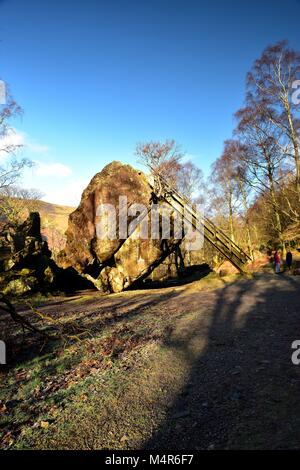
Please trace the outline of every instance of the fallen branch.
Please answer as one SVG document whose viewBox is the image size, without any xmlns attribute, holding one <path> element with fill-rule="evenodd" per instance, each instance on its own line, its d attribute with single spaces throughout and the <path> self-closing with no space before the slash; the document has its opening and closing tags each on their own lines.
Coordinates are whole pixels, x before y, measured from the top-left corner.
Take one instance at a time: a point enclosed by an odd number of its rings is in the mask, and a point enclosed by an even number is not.
<svg viewBox="0 0 300 470">
<path fill-rule="evenodd" d="M 34 332 L 44 337 L 50 338 L 49 337 L 44 331 L 42 331 L 33 325 L 26 319 L 17 313 L 16 309 L 13 305 L 3 293 L 0 293 L 0 310 L 1 310 L 9 314 L 13 321 L 21 325 L 24 333 L 25 328 L 26 329 L 30 331 Z"/>
<path fill-rule="evenodd" d="M 58 319 L 52 317 L 43 313 L 31 305 L 30 302 L 26 302 L 27 306 L 31 309 L 31 311 L 41 319 L 52 324 L 56 329 L 55 333 L 63 340 L 72 340 L 81 341 L 80 336 L 84 335 L 88 335 L 92 336 L 92 333 L 88 329 L 83 327 L 79 328 L 73 327 L 69 327 L 73 332 L 73 334 L 70 334 L 63 332 L 66 327 L 64 323 Z"/>
</svg>

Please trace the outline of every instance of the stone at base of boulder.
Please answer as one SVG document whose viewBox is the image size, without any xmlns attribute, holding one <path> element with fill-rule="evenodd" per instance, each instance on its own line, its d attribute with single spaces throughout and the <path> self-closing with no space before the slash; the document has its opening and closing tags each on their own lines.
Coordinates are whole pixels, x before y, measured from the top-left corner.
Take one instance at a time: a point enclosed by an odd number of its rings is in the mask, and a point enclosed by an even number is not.
<svg viewBox="0 0 300 470">
<path fill-rule="evenodd" d="M 3 288 L 3 293 L 8 296 L 13 295 L 20 296 L 35 290 L 37 287 L 37 280 L 35 277 L 31 276 L 29 277 L 20 277 L 16 279 L 10 280 L 4 289 Z"/>
<path fill-rule="evenodd" d="M 103 284 L 107 286 L 108 291 L 116 293 L 123 291 L 127 286 L 126 283 L 126 279 L 122 271 L 113 266 L 112 268 L 106 267 L 101 273 L 99 277 L 101 280 Z"/>
<path fill-rule="evenodd" d="M 106 293 L 112 293 L 110 292 L 118 293 L 123 291 L 127 287 L 126 283 L 126 279 L 122 273 L 117 268 L 105 267 L 101 272 L 98 278 L 94 278 L 88 274 L 83 275 L 88 281 L 92 282 L 95 288 L 101 292 Z"/>
</svg>

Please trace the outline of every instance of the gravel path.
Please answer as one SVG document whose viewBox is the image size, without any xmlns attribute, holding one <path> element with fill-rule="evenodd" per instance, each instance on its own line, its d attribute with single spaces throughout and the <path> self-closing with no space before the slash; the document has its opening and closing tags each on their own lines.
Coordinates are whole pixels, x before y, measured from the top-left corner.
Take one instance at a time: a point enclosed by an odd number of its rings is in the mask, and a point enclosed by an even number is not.
<svg viewBox="0 0 300 470">
<path fill-rule="evenodd" d="M 164 423 L 148 442 L 146 448 L 186 449 L 267 448 L 267 449 L 300 448 L 300 366 L 293 365 L 291 358 L 292 352 L 291 345 L 294 340 L 300 339 L 300 278 L 287 276 L 261 275 L 258 279 L 243 281 L 209 293 L 191 294 L 191 304 L 198 302 L 199 316 L 190 329 L 172 344 L 172 338 L 168 347 L 185 349 L 190 360 L 190 370 L 189 377 L 176 400 L 171 404 Z M 205 341 L 205 347 L 198 346 Z"/>
</svg>

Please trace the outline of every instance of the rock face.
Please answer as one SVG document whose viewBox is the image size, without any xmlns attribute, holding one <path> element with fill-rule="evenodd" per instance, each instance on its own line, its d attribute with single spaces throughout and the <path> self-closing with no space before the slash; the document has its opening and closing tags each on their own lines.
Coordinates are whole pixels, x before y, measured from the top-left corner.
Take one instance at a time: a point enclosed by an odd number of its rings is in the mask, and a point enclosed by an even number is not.
<svg viewBox="0 0 300 470">
<path fill-rule="evenodd" d="M 67 238 L 66 247 L 60 254 L 58 260 L 59 265 L 63 267 L 73 266 L 77 271 L 86 275 L 98 289 L 107 292 L 119 292 L 130 286 L 138 280 L 146 278 L 181 242 L 173 239 L 152 239 L 144 236 L 145 222 L 149 210 L 153 201 L 153 194 L 144 174 L 127 165 L 117 162 L 112 162 L 93 178 L 83 193 L 79 207 L 69 216 L 69 222 L 66 234 Z M 107 218 L 104 213 L 99 214 L 99 207 L 109 203 L 115 209 L 116 231 L 116 237 L 112 239 L 104 239 L 99 236 L 99 227 L 107 226 Z M 125 226 L 127 233 L 127 237 L 120 237 L 119 229 L 120 225 L 120 215 L 124 214 L 124 210 L 127 214 Z M 133 210 L 135 205 L 143 205 L 145 211 L 142 218 L 138 206 Z M 150 217 L 147 223 L 150 236 Z M 164 214 L 159 210 L 161 218 Z M 120 196 L 124 204 L 120 201 Z"/>
<path fill-rule="evenodd" d="M 134 203 L 141 203 L 149 207 L 151 196 L 151 192 L 145 176 L 128 165 L 124 165 L 116 161 L 108 165 L 99 173 L 94 176 L 82 195 L 80 205 L 69 217 L 68 228 L 66 234 L 67 239 L 65 249 L 60 253 L 59 260 L 60 266 L 65 267 L 73 266 L 79 272 L 89 274 L 95 277 L 100 273 L 101 269 L 110 263 L 113 255 L 118 251 L 124 240 L 118 238 L 111 240 L 99 240 L 96 233 L 97 215 L 97 208 L 101 205 L 106 204 L 110 204 L 116 209 L 116 217 L 117 223 L 116 228 L 118 231 L 118 220 L 120 211 L 119 204 L 119 196 L 127 196 L 127 208 Z M 134 218 L 129 218 L 129 222 L 133 219 Z"/>
<path fill-rule="evenodd" d="M 88 282 L 86 279 L 78 279 L 78 275 L 75 271 L 71 270 L 66 271 L 58 267 L 55 262 L 51 259 L 51 253 L 46 242 L 42 240 L 40 229 L 40 218 L 39 213 L 31 213 L 26 221 L 16 228 L 10 227 L 0 235 L 0 289 L 4 294 L 11 295 L 20 295 L 31 292 L 61 290 L 70 290 L 78 288 L 79 284 L 87 286 Z"/>
<path fill-rule="evenodd" d="M 176 248 L 180 242 L 171 238 L 170 240 L 143 239 L 141 232 L 141 224 L 139 224 L 131 235 L 127 239 L 113 256 L 114 267 L 108 266 L 101 271 L 99 277 L 101 289 L 105 291 L 116 292 L 120 292 L 132 285 L 137 281 L 140 281 L 148 277 L 151 272 L 171 254 Z"/>
</svg>

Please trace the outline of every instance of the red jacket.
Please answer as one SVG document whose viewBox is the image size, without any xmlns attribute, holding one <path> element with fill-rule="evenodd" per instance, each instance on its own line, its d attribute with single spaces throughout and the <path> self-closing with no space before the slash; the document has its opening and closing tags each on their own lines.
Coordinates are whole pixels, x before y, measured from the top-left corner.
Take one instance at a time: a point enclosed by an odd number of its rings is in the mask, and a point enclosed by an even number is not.
<svg viewBox="0 0 300 470">
<path fill-rule="evenodd" d="M 275 253 L 274 256 L 274 260 L 276 264 L 279 263 L 280 263 L 281 259 L 280 261 L 280 257 L 278 253 Z"/>
</svg>

